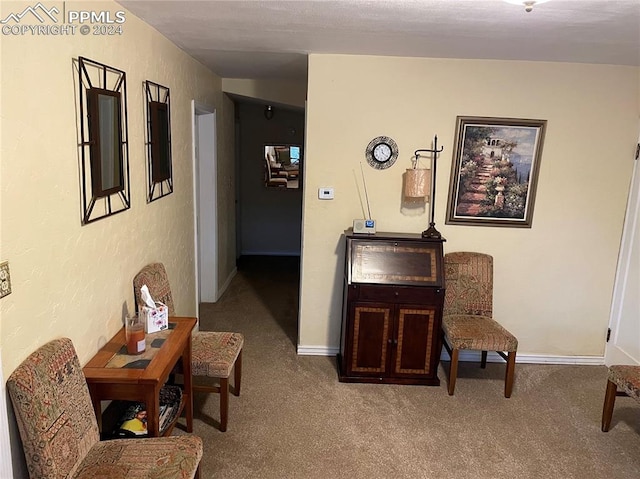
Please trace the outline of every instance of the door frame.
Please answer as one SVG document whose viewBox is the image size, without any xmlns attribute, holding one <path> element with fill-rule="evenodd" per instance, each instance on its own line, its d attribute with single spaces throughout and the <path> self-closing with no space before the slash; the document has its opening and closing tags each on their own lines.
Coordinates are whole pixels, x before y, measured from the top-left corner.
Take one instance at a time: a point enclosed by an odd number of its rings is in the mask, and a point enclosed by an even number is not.
<svg viewBox="0 0 640 479">
<path fill-rule="evenodd" d="M 0 353 L 0 415 L 2 416 L 0 419 L 0 477 L 13 477 L 12 447 L 11 446 L 9 428 L 9 405 L 6 400 L 7 395 L 2 370 L 1 350 Z"/>
<path fill-rule="evenodd" d="M 636 350 L 628 351 L 618 346 L 618 338 L 625 335 L 623 326 L 630 321 L 638 321 L 625 313 L 628 308 L 627 302 L 635 298 L 636 302 L 640 301 L 637 296 L 637 291 L 629 291 L 630 275 L 637 281 L 640 267 L 633 263 L 633 255 L 639 255 L 640 245 L 640 161 L 637 157 L 640 152 L 640 136 L 639 136 L 630 187 L 624 223 L 617 269 L 615 279 L 613 297 L 610 317 L 608 338 L 605 347 L 605 365 L 619 364 L 640 365 L 640 338 Z"/>
<path fill-rule="evenodd" d="M 191 105 L 192 115 L 192 141 L 194 212 L 195 286 L 196 313 L 199 318 L 199 302 L 214 302 L 218 300 L 218 237 L 217 210 L 218 206 L 217 195 L 217 139 L 216 128 L 217 124 L 216 109 L 192 99 Z M 203 208 L 202 204 L 213 204 L 214 208 Z M 202 135 L 204 129 L 210 134 Z"/>
</svg>

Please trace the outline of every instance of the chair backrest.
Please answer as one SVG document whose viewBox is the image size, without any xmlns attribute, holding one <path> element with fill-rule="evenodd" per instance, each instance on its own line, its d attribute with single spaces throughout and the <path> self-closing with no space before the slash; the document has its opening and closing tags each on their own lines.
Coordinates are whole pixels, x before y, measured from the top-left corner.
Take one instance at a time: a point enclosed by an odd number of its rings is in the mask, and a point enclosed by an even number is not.
<svg viewBox="0 0 640 479">
<path fill-rule="evenodd" d="M 71 477 L 73 473 L 92 446 L 99 441 L 99 431 L 88 388 L 76 352 L 70 339 L 63 338 L 49 342 L 27 357 L 10 376 L 7 381 L 7 386 L 12 402 L 24 449 L 27 464 L 31 478 L 50 478 L 54 479 Z"/>
<path fill-rule="evenodd" d="M 493 258 L 488 254 L 472 252 L 454 252 L 445 254 L 444 258 L 445 270 L 445 301 L 443 315 L 463 314 L 470 315 L 492 316 L 493 286 Z"/>
<path fill-rule="evenodd" d="M 163 303 L 167 306 L 170 316 L 175 316 L 175 309 L 168 277 L 165 267 L 162 263 L 153 263 L 146 266 L 135 276 L 133 281 L 136 306 L 137 312 L 144 304 L 141 298 L 140 291 L 141 287 L 146 284 L 152 297 L 155 301 L 159 301 Z"/>
<path fill-rule="evenodd" d="M 271 166 L 271 162 L 269 158 L 267 157 L 265 157 L 266 165 L 266 170 L 267 180 L 273 179 L 272 178 Z"/>
</svg>

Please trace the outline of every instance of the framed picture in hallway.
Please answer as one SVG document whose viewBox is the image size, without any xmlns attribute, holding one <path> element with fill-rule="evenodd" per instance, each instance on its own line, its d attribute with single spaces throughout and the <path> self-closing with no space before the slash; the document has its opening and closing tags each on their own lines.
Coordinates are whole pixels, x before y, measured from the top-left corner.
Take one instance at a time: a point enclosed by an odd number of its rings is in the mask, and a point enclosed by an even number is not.
<svg viewBox="0 0 640 479">
<path fill-rule="evenodd" d="M 458 116 L 456 128 L 456 137 L 449 189 L 446 224 L 484 226 L 531 227 L 536 189 L 546 125 L 546 120 Z"/>
</svg>

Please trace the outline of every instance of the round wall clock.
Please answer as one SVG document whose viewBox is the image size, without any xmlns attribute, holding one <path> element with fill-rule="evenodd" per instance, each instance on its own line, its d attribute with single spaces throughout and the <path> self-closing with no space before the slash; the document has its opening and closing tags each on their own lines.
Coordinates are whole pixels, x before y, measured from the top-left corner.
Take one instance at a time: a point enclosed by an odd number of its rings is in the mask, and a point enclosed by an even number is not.
<svg viewBox="0 0 640 479">
<path fill-rule="evenodd" d="M 368 164 L 375 169 L 384 169 L 388 168 L 394 164 L 398 156 L 398 147 L 394 140 L 385 136 L 379 136 L 370 141 L 366 149 L 365 154 Z"/>
</svg>

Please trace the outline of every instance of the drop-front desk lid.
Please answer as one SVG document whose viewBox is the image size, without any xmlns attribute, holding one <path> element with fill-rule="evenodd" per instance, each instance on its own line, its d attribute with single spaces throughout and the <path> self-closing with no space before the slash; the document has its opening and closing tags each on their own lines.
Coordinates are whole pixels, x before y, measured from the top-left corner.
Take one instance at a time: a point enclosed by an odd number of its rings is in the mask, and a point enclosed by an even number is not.
<svg viewBox="0 0 640 479">
<path fill-rule="evenodd" d="M 423 239 L 420 234 L 398 233 L 377 233 L 373 235 L 361 235 L 346 231 L 346 275 L 348 283 L 390 284 L 419 286 L 444 287 L 443 270 L 443 239 Z"/>
</svg>

